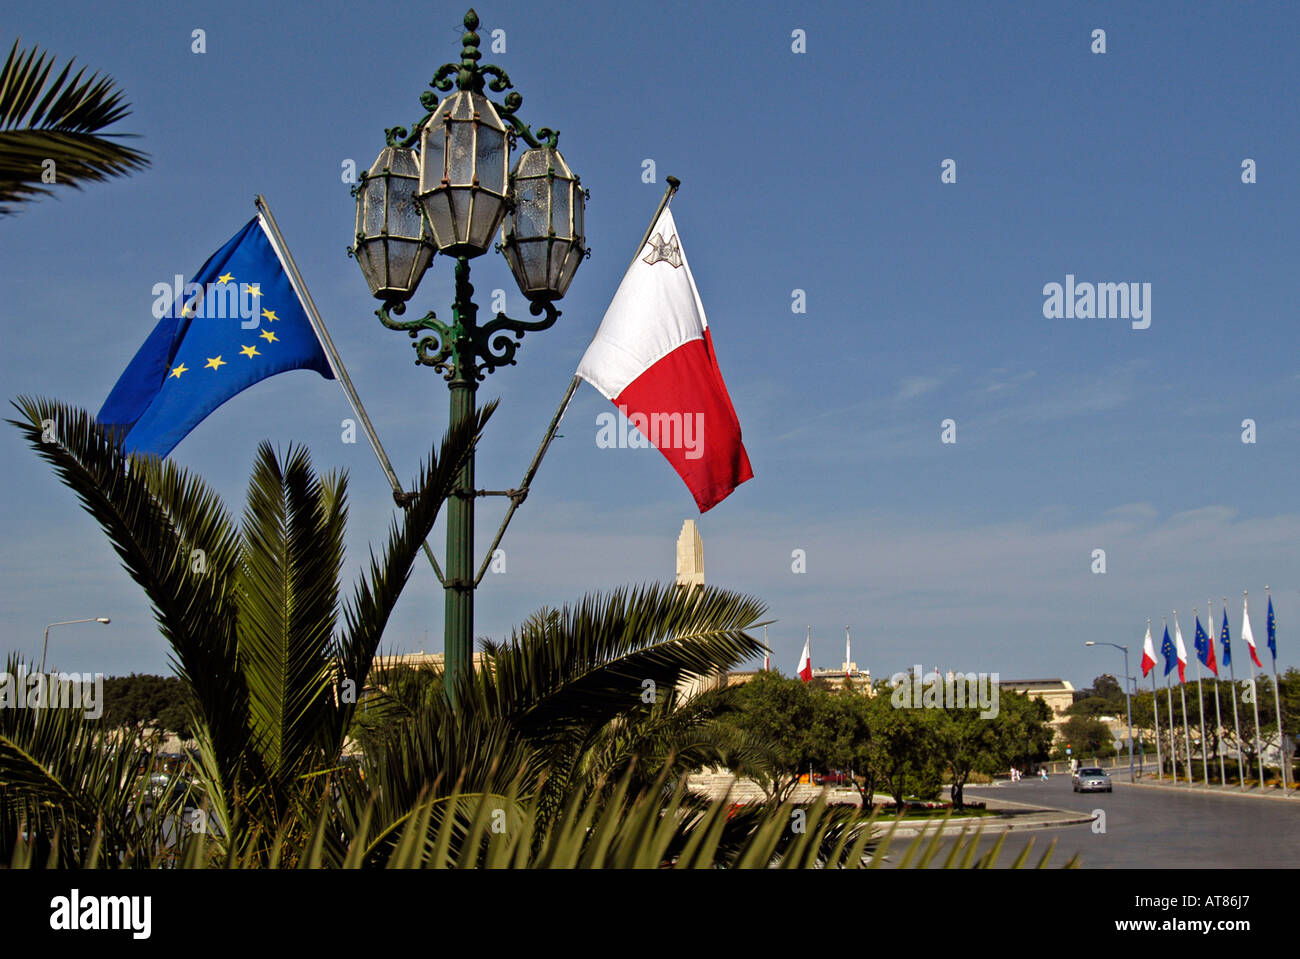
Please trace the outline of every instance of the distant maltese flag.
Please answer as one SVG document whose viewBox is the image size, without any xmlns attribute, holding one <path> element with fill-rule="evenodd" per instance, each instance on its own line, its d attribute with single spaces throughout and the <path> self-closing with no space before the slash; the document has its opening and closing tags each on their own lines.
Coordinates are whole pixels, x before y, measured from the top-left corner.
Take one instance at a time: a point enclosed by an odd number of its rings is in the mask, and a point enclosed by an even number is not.
<svg viewBox="0 0 1300 959">
<path fill-rule="evenodd" d="M 701 512 L 708 511 L 754 474 L 742 442 L 740 426 L 717 363 L 705 313 L 670 210 L 666 206 L 650 231 L 651 236 L 628 269 L 576 373 L 610 399 L 635 428 L 662 453 L 687 485 Z"/>
<path fill-rule="evenodd" d="M 805 645 L 801 654 L 797 670 L 797 674 L 802 681 L 807 682 L 811 680 L 812 676 L 812 671 L 810 655 L 810 639 L 806 639 Z"/>
<path fill-rule="evenodd" d="M 1175 630 L 1175 641 L 1179 679 L 1180 683 L 1185 683 L 1185 669 L 1187 662 L 1187 654 L 1180 628 L 1176 617 Z"/>
<path fill-rule="evenodd" d="M 1156 663 L 1156 659 L 1150 627 L 1148 623 L 1143 645 L 1143 651 L 1141 663 L 1141 670 L 1143 677 L 1147 676 Z"/>
<path fill-rule="evenodd" d="M 1248 606 L 1248 599 L 1243 598 L 1243 614 L 1242 637 L 1247 644 L 1251 658 L 1255 665 L 1262 668 L 1262 663 L 1257 654 L 1257 649 L 1253 636 L 1253 632 L 1250 624 Z"/>
</svg>

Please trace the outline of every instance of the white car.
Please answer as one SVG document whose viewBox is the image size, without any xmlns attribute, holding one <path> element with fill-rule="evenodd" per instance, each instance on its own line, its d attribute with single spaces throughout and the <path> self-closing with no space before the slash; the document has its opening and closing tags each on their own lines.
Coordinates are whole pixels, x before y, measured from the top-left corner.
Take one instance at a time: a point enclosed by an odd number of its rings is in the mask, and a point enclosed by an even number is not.
<svg viewBox="0 0 1300 959">
<path fill-rule="evenodd" d="M 1097 767 L 1081 767 L 1074 776 L 1073 788 L 1075 792 L 1082 792 L 1101 791 L 1112 792 L 1113 788 L 1111 780 L 1105 771 Z"/>
</svg>

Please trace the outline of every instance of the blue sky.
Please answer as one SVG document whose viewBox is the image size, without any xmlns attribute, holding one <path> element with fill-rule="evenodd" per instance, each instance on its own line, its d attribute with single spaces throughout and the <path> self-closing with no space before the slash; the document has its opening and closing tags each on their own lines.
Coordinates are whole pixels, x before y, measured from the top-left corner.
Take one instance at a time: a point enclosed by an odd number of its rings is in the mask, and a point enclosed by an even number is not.
<svg viewBox="0 0 1300 959">
<path fill-rule="evenodd" d="M 506 51 L 484 56 L 507 70 L 522 96 L 524 122 L 560 128 L 562 151 L 588 188 L 590 259 L 578 272 L 555 329 L 523 340 L 518 365 L 489 376 L 478 396 L 503 400 L 477 461 L 480 486 L 516 485 L 614 290 L 670 174 L 684 181 L 673 207 L 757 476 L 700 520 L 709 582 L 757 595 L 770 605 L 775 664 L 790 673 L 811 623 L 814 665 L 839 665 L 844 624 L 853 624 L 857 663 L 883 676 L 915 663 L 1086 682 L 1121 665 L 1116 651 L 1084 649 L 1086 639 L 1131 644 L 1136 661 L 1145 623 L 1178 610 L 1190 645 L 1192 608 L 1229 596 L 1235 638 L 1244 588 L 1262 644 L 1264 584 L 1273 586 L 1283 665 L 1294 663 L 1300 597 L 1295 259 L 1299 9 L 1289 4 L 543 4 L 480 4 L 485 52 L 492 29 L 504 29 Z M 345 255 L 355 216 L 342 165 L 370 166 L 388 127 L 419 119 L 418 95 L 439 65 L 459 57 L 461 5 L 220 3 L 31 4 L 8 15 L 5 33 L 113 75 L 134 107 L 116 129 L 137 134 L 154 165 L 137 176 L 36 202 L 0 225 L 3 395 L 44 394 L 96 410 L 152 327 L 152 285 L 194 271 L 253 215 L 253 194 L 265 194 L 404 481 L 448 422 L 441 377 L 414 364 L 406 336 L 380 328 L 360 270 Z M 609 403 L 584 385 L 506 541 L 506 573 L 488 575 L 478 597 L 477 634 L 500 637 L 533 609 L 593 590 L 671 577 L 681 521 L 696 514 L 688 491 L 656 450 L 597 448 L 597 417 Z M 54 620 L 111 615 L 113 624 L 54 631 L 51 660 L 65 669 L 164 672 L 168 654 L 144 599 L 91 519 L 9 426 L 0 432 L 5 500 L 0 608 L 4 647 L 38 656 L 43 625 Z M 337 384 L 297 371 L 258 384 L 211 415 L 172 455 L 208 478 L 237 513 L 258 441 L 307 443 L 319 469 L 346 468 L 352 477 L 348 580 L 390 522 L 391 496 L 366 444 L 340 441 L 348 406 Z M 1151 327 L 1135 331 L 1125 319 L 1045 319 L 1043 287 L 1070 274 L 1081 281 L 1151 283 Z M 393 651 L 441 650 L 442 595 L 422 559 L 385 640 Z M 501 257 L 492 252 L 472 266 L 481 307 L 501 287 L 513 316 L 527 312 Z M 412 305 L 449 315 L 452 270 L 438 258 Z M 486 549 L 504 505 L 480 506 L 480 549 Z M 957 443 L 940 443 L 943 420 L 955 420 Z M 1255 160 L 1258 183 L 1242 183 L 1243 159 Z M 941 162 L 956 161 L 956 183 L 941 183 Z M 1090 52 L 1095 28 L 1106 30 L 1106 53 Z M 793 550 L 806 551 L 807 573 L 791 572 Z M 191 52 L 193 30 L 206 31 L 206 54 Z M 1092 573 L 1093 550 L 1105 549 L 1106 573 Z M 792 313 L 793 290 L 805 291 L 807 313 Z M 792 31 L 806 31 L 806 53 L 792 52 Z M 1241 442 L 1246 418 L 1256 421 L 1257 442 Z M 658 182 L 642 182 L 644 160 L 654 159 Z"/>
</svg>

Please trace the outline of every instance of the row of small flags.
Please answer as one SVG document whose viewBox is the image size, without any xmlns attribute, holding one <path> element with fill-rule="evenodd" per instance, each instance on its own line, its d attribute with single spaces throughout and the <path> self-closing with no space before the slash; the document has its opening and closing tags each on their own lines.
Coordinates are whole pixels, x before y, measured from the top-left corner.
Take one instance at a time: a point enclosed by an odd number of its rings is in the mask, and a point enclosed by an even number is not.
<svg viewBox="0 0 1300 959">
<path fill-rule="evenodd" d="M 1172 642 L 1166 619 L 1160 651 L 1165 660 L 1164 675 L 1168 676 L 1176 663 L 1180 683 L 1186 683 L 1185 669 L 1187 662 L 1187 654 L 1176 611 L 1174 611 L 1175 633 Z M 1218 670 L 1212 637 L 1203 627 L 1197 611 L 1195 622 L 1194 645 L 1199 662 L 1217 676 Z M 1254 665 L 1262 669 L 1249 617 L 1248 596 L 1243 595 L 1243 617 L 1241 635 L 1245 642 Z M 1146 677 L 1157 662 L 1148 619 L 1141 664 L 1142 676 Z M 1223 664 L 1231 667 L 1230 629 L 1225 599 L 1220 636 Z M 1267 644 L 1276 667 L 1276 626 L 1273 605 L 1269 595 L 1267 615 Z M 1207 625 L 1213 630 L 1213 614 L 1207 610 Z"/>
<path fill-rule="evenodd" d="M 1185 757 L 1188 781 L 1192 781 L 1192 744 L 1187 720 L 1186 687 L 1187 654 L 1176 611 L 1174 611 L 1174 637 L 1171 641 L 1166 619 L 1161 647 L 1166 678 L 1177 665 L 1180 695 L 1183 702 Z M 1277 672 L 1276 622 L 1273 604 L 1266 585 L 1267 607 L 1267 644 L 1272 657 L 1275 705 L 1277 709 L 1279 740 L 1283 756 L 1281 767 L 1284 793 L 1288 788 L 1289 774 Z M 1204 628 L 1196 611 L 1194 643 L 1198 664 L 1206 666 L 1215 677 L 1219 676 L 1212 634 L 1214 626 L 1212 608 L 1207 610 L 1208 631 Z M 1252 687 L 1255 667 L 1263 669 L 1251 627 L 1247 592 L 1243 590 L 1243 604 L 1241 636 L 1247 645 L 1251 661 Z M 1235 670 L 1231 657 L 1230 630 L 1225 597 L 1220 636 L 1222 663 L 1228 667 L 1235 688 Z M 1144 677 L 1151 673 L 1153 694 L 1157 691 L 1153 670 L 1157 662 L 1148 619 L 1140 668 Z M 1209 762 L 1205 752 L 1206 734 L 1200 670 L 1197 666 L 1197 695 L 1200 702 L 1201 752 L 1205 785 L 1209 787 Z M 1249 700 L 1253 705 L 1257 762 L 1261 788 L 1264 781 L 1263 751 L 1257 698 L 1252 695 Z M 1238 777 L 1244 789 L 1241 729 L 1237 706 L 1238 697 L 1234 691 L 1232 701 L 1238 758 Z M 1166 684 L 1171 748 L 1176 748 L 1171 685 Z M 1216 721 L 1222 729 L 1218 684 L 1214 688 Z M 1157 730 L 1160 724 L 1158 695 L 1153 700 Z M 1219 751 L 1220 781 L 1226 782 L 1222 752 Z M 1160 737 L 1156 733 L 1157 765 L 1163 767 L 1160 755 Z M 1172 757 L 1175 784 L 1177 780 L 1177 755 Z"/>
</svg>

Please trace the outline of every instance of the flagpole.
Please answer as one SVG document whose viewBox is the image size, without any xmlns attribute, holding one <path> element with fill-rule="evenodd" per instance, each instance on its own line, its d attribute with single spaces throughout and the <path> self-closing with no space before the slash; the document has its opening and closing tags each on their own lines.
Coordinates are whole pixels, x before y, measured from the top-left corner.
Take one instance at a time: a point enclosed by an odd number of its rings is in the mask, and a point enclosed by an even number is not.
<svg viewBox="0 0 1300 959">
<path fill-rule="evenodd" d="M 1219 679 L 1216 660 L 1214 688 L 1216 707 L 1216 752 L 1218 756 L 1221 776 L 1220 781 L 1221 787 L 1226 787 L 1226 771 L 1223 754 L 1222 741 L 1223 728 L 1220 704 Z M 1214 621 L 1212 613 L 1212 600 L 1207 600 L 1207 614 L 1209 618 L 1209 640 L 1211 652 L 1213 649 L 1214 633 Z"/>
<path fill-rule="evenodd" d="M 1171 681 L 1166 673 L 1166 681 L 1167 703 L 1169 715 L 1169 720 L 1171 740 L 1171 766 L 1173 785 L 1177 785 L 1177 774 L 1176 735 L 1174 723 L 1174 716 L 1172 704 L 1172 692 Z"/>
<path fill-rule="evenodd" d="M 1274 682 L 1275 706 L 1279 739 L 1279 747 L 1283 794 L 1285 798 L 1289 798 L 1289 760 L 1285 746 L 1285 737 L 1280 700 L 1280 684 L 1278 679 L 1276 659 L 1276 641 L 1274 619 L 1272 612 L 1271 597 L 1268 584 L 1266 586 L 1266 594 L 1268 614 L 1266 633 L 1269 639 Z"/>
<path fill-rule="evenodd" d="M 1235 664 L 1231 658 L 1230 647 L 1226 647 L 1229 653 L 1228 660 L 1233 694 L 1232 698 L 1234 719 L 1235 741 L 1238 760 L 1238 775 L 1240 788 L 1245 791 L 1244 776 L 1244 758 L 1242 750 L 1239 716 L 1237 702 L 1238 692 L 1235 679 Z M 1225 624 L 1227 621 L 1227 599 L 1225 595 L 1223 608 Z"/>
<path fill-rule="evenodd" d="M 1196 661 L 1198 693 L 1198 717 L 1200 721 L 1200 750 L 1202 758 L 1205 789 L 1209 789 L 1209 766 L 1206 748 L 1206 741 L 1204 717 L 1204 706 L 1200 650 L 1197 650 Z M 1194 608 L 1195 620 L 1199 628 L 1199 612 Z"/>
<path fill-rule="evenodd" d="M 1251 649 L 1252 655 L 1250 656 L 1251 682 L 1253 688 L 1252 701 L 1256 730 L 1256 738 L 1255 743 L 1259 776 L 1259 785 L 1262 794 L 1264 787 L 1264 769 L 1262 752 L 1263 748 L 1258 709 L 1258 688 L 1255 676 L 1254 653 L 1254 642 L 1247 644 Z M 1243 626 L 1242 635 L 1246 633 L 1248 621 L 1248 591 L 1243 589 Z M 1253 641 L 1253 629 L 1250 629 L 1251 635 Z"/>
<path fill-rule="evenodd" d="M 571 379 L 560 403 L 519 487 L 503 492 L 511 497 L 511 504 L 504 517 L 493 541 L 474 580 L 476 586 L 480 583 L 500 542 L 503 537 L 516 510 L 526 497 L 533 479 L 555 435 L 573 396 L 580 384 L 582 378 L 575 374 Z M 665 178 L 668 185 L 629 264 L 629 270 L 636 261 L 649 238 L 660 216 L 681 184 L 678 178 L 669 176 Z"/>
<path fill-rule="evenodd" d="M 1172 701 L 1172 692 L 1169 677 L 1168 661 L 1166 657 L 1166 669 L 1165 673 L 1168 711 L 1171 741 L 1171 767 L 1173 784 L 1177 785 L 1177 762 L 1176 737 Z M 1163 617 L 1163 624 L 1162 655 L 1165 655 L 1165 642 L 1168 638 L 1167 625 L 1167 617 Z"/>
<path fill-rule="evenodd" d="M 1181 699 L 1185 737 L 1185 755 L 1188 784 L 1194 787 L 1195 781 L 1192 770 L 1190 735 L 1188 723 L 1184 673 L 1185 667 L 1179 669 L 1180 701 Z M 1182 637 L 1176 611 L 1174 613 L 1175 618 L 1176 636 Z M 1183 651 L 1185 656 L 1185 643 Z"/>
<path fill-rule="evenodd" d="M 1163 777 L 1163 769 L 1160 739 L 1160 727 L 1158 715 L 1158 691 L 1153 663 L 1151 671 L 1151 676 L 1153 688 L 1153 709 L 1155 740 L 1157 752 L 1157 782 L 1161 781 Z M 1150 636 L 1150 619 L 1147 618 L 1147 636 Z"/>
<path fill-rule="evenodd" d="M 259 193 L 254 200 L 261 222 L 265 226 L 274 249 L 304 307 L 310 323 L 351 406 L 361 423 L 372 449 L 392 489 L 395 500 L 401 506 L 405 494 L 379 438 L 301 275 L 264 197 Z M 421 545 L 440 583 L 444 582 L 443 574 L 426 540 Z"/>
</svg>

